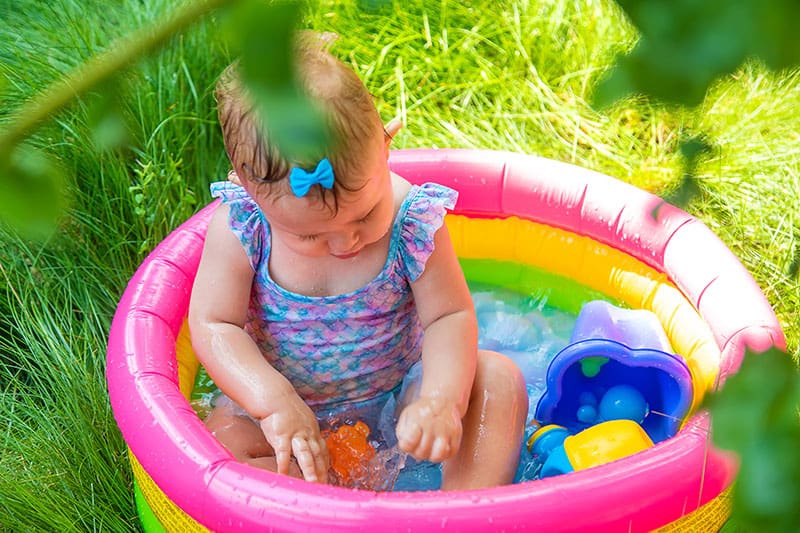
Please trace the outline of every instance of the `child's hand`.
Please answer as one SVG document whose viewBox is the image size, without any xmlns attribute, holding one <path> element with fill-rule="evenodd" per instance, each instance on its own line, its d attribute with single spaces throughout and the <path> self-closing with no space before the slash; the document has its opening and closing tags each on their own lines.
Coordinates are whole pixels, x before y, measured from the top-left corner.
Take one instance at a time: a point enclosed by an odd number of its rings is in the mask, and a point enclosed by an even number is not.
<svg viewBox="0 0 800 533">
<path fill-rule="evenodd" d="M 309 407 L 295 394 L 287 397 L 273 413 L 260 421 L 260 426 L 267 440 L 274 449 L 279 474 L 288 474 L 291 457 L 294 456 L 306 481 L 327 483 L 327 475 L 329 464 L 328 452 L 325 442 L 320 433 L 319 426 L 315 416 Z"/>
<path fill-rule="evenodd" d="M 396 430 L 398 441 L 398 447 L 418 460 L 426 460 L 434 462 L 441 462 L 455 455 L 459 448 L 462 434 L 462 423 L 456 405 L 438 398 L 420 397 L 404 409 L 399 418 Z"/>
</svg>

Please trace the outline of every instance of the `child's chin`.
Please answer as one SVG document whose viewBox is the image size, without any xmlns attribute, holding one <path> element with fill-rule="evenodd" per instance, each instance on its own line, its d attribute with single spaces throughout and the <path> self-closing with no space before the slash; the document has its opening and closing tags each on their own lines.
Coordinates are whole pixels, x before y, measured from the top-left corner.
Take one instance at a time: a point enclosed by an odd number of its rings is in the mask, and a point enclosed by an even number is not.
<svg viewBox="0 0 800 533">
<path fill-rule="evenodd" d="M 334 257 L 338 259 L 350 259 L 357 256 L 361 251 L 362 250 L 357 250 L 357 251 L 346 254 L 330 254 Z"/>
</svg>

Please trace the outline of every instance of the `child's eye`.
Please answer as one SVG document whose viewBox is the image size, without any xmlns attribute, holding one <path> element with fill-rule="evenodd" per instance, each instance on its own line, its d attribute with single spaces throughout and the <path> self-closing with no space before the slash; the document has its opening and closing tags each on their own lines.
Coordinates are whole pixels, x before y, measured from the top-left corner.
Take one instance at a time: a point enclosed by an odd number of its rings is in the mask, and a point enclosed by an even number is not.
<svg viewBox="0 0 800 533">
<path fill-rule="evenodd" d="M 301 241 L 313 241 L 317 239 L 319 235 L 313 234 L 309 235 L 302 235 L 298 236 Z"/>
</svg>

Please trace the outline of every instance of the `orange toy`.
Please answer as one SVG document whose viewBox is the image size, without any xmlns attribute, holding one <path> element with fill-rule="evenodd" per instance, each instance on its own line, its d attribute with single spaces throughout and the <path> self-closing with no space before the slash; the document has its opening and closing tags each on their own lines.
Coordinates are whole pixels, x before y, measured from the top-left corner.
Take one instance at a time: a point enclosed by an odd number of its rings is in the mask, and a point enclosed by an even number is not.
<svg viewBox="0 0 800 533">
<path fill-rule="evenodd" d="M 329 431 L 324 431 L 330 459 L 330 467 L 335 473 L 339 484 L 345 486 L 351 486 L 357 481 L 365 477 L 367 464 L 376 454 L 374 447 L 366 440 L 370 432 L 369 428 L 364 422 L 358 421 L 353 425 L 345 424 L 339 427 L 335 432 Z"/>
</svg>

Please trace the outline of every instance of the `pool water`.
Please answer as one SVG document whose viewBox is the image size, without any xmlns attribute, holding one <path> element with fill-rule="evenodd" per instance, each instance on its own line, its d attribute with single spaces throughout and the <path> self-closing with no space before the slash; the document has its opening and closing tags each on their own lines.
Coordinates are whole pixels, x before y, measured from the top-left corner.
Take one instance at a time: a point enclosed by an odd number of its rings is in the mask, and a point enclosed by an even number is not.
<svg viewBox="0 0 800 533">
<path fill-rule="evenodd" d="M 497 351 L 513 359 L 523 372 L 529 397 L 528 424 L 533 420 L 537 403 L 544 391 L 547 367 L 556 354 L 567 345 L 575 323 L 576 315 L 548 305 L 546 294 L 524 295 L 514 291 L 484 284 L 470 283 L 470 288 L 478 320 L 480 348 Z M 414 491 L 438 489 L 441 483 L 441 465 L 425 462 L 418 462 L 408 457 L 405 466 L 399 473 L 393 490 Z M 527 449 L 523 445 L 515 483 L 536 479 L 540 465 L 534 461 Z M 529 429 L 525 436 L 526 440 L 533 431 Z"/>
<path fill-rule="evenodd" d="M 539 292 L 535 295 L 525 295 L 512 290 L 479 283 L 469 283 L 477 316 L 479 329 L 479 347 L 500 352 L 515 361 L 524 375 L 529 399 L 528 422 L 532 421 L 537 403 L 544 391 L 546 371 L 549 363 L 558 352 L 567 345 L 575 323 L 576 315 L 549 305 L 546 293 Z M 380 438 L 371 441 L 379 453 L 353 486 L 375 490 L 417 491 L 438 489 L 441 482 L 441 469 L 439 465 L 427 462 L 419 462 L 397 450 L 389 440 Z M 218 389 L 201 368 L 192 397 L 192 404 L 201 419 L 207 414 Z M 515 483 L 536 479 L 538 466 L 523 445 Z M 380 435 L 392 433 L 394 418 L 382 416 L 377 428 Z M 526 439 L 531 431 L 526 431 Z"/>
</svg>

